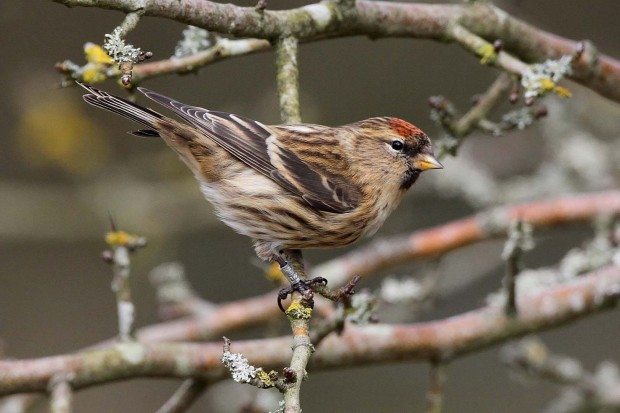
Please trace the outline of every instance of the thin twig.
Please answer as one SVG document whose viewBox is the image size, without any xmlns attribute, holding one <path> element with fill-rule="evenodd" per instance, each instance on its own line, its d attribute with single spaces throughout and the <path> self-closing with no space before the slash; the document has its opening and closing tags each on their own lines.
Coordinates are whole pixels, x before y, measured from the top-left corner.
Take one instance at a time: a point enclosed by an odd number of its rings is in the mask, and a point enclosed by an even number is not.
<svg viewBox="0 0 620 413">
<path fill-rule="evenodd" d="M 491 110 L 498 104 L 508 91 L 512 84 L 512 80 L 509 74 L 501 73 L 497 78 L 490 86 L 480 97 L 474 106 L 464 115 L 454 123 L 453 130 L 454 136 L 463 137 L 468 135 Z"/>
<path fill-rule="evenodd" d="M 67 379 L 67 375 L 61 373 L 51 379 L 49 387 L 50 395 L 50 413 L 72 413 L 73 393 L 70 383 Z"/>
<path fill-rule="evenodd" d="M 120 341 L 130 341 L 134 339 L 135 332 L 134 320 L 135 322 L 135 308 L 131 298 L 130 275 L 131 269 L 130 252 L 131 252 L 146 245 L 146 240 L 142 237 L 135 236 L 122 231 L 118 231 L 111 217 L 112 232 L 106 233 L 106 241 L 112 251 L 107 250 L 102 253 L 103 259 L 112 265 L 113 272 L 112 289 L 116 297 L 118 318 L 119 334 Z"/>
<path fill-rule="evenodd" d="M 475 34 L 460 24 L 452 24 L 448 30 L 448 35 L 454 40 L 475 54 L 481 57 L 481 63 L 486 64 L 491 64 L 501 68 L 509 73 L 520 75 L 526 71 L 529 66 L 517 58 L 501 50 L 497 50 L 495 46 L 481 37 Z"/>
<path fill-rule="evenodd" d="M 441 413 L 443 408 L 444 390 L 445 384 L 447 377 L 447 367 L 445 362 L 439 361 L 432 362 L 430 367 L 429 388 L 427 394 L 427 413 Z"/>
<path fill-rule="evenodd" d="M 182 384 L 170 398 L 158 409 L 156 413 L 182 413 L 189 409 L 192 405 L 204 392 L 207 385 L 205 381 L 194 379 L 188 379 L 182 383 Z"/>
<path fill-rule="evenodd" d="M 518 218 L 511 225 L 509 232 L 509 236 L 502 253 L 502 257 L 506 262 L 506 269 L 503 281 L 503 287 L 506 298 L 505 311 L 508 316 L 514 316 L 517 312 L 516 282 L 518 274 L 521 270 L 521 259 L 524 252 L 533 248 L 532 226 Z"/>
</svg>

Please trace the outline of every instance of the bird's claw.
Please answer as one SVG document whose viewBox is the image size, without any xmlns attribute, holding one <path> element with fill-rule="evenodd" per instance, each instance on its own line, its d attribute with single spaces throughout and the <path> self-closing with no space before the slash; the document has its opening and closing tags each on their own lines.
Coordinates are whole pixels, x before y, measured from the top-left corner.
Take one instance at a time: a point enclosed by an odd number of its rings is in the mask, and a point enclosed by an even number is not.
<svg viewBox="0 0 620 413">
<path fill-rule="evenodd" d="M 296 283 L 292 284 L 288 287 L 281 289 L 278 293 L 278 305 L 281 310 L 285 312 L 282 302 L 284 300 L 291 294 L 294 292 L 298 292 L 302 295 L 303 299 L 307 301 L 312 307 L 313 303 L 313 286 L 317 285 L 321 285 L 323 286 L 327 285 L 327 280 L 323 277 L 316 277 L 306 281 L 302 280 Z"/>
</svg>

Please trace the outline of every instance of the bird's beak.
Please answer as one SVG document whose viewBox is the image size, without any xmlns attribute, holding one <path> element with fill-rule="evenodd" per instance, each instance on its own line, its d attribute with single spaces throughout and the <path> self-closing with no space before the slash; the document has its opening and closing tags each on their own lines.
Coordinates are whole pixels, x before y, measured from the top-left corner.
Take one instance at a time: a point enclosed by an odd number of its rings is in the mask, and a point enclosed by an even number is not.
<svg viewBox="0 0 620 413">
<path fill-rule="evenodd" d="M 443 165 L 436 159 L 434 155 L 422 153 L 415 156 L 412 163 L 415 168 L 423 171 L 431 169 L 443 169 Z"/>
</svg>

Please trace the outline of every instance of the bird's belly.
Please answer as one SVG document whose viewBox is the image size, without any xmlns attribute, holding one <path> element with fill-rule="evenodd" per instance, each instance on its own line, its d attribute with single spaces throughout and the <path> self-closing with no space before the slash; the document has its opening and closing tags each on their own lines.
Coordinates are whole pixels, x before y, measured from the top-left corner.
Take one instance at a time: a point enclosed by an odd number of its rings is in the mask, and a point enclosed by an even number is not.
<svg viewBox="0 0 620 413">
<path fill-rule="evenodd" d="M 244 185 L 225 183 L 213 183 L 201 182 L 200 188 L 206 199 L 212 203 L 219 218 L 237 232 L 257 240 L 267 241 L 282 248 L 321 248 L 347 245 L 355 241 L 366 232 L 368 220 L 354 213 L 340 214 L 320 214 L 305 206 L 304 202 L 267 178 L 258 175 Z"/>
</svg>

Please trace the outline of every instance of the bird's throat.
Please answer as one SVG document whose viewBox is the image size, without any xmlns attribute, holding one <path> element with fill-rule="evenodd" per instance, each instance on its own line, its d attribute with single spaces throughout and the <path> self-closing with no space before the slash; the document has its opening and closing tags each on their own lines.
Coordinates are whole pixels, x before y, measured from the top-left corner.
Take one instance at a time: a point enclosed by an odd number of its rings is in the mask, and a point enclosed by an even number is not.
<svg viewBox="0 0 620 413">
<path fill-rule="evenodd" d="M 401 182 L 401 184 L 400 188 L 403 190 L 407 190 L 415 183 L 419 176 L 421 171 L 417 169 L 409 168 L 405 173 Z"/>
</svg>

